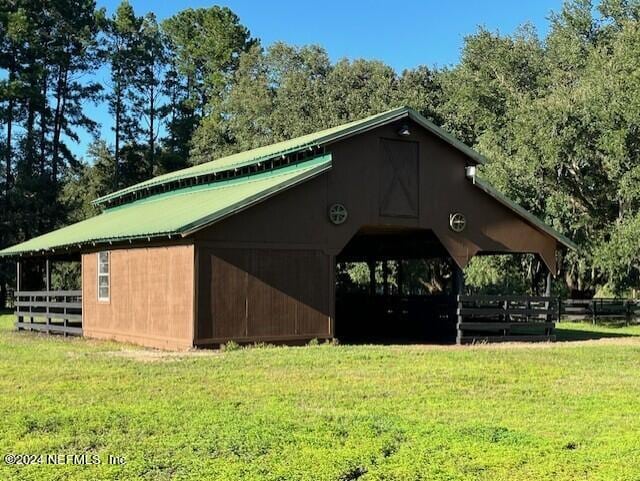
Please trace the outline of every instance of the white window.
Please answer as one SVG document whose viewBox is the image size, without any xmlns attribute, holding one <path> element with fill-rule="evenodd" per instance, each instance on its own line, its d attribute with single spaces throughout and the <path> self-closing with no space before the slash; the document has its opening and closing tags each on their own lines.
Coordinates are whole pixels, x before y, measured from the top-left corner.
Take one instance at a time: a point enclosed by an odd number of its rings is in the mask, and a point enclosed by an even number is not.
<svg viewBox="0 0 640 481">
<path fill-rule="evenodd" d="M 108 301 L 110 294 L 110 280 L 109 251 L 98 252 L 98 300 L 103 301 Z"/>
</svg>

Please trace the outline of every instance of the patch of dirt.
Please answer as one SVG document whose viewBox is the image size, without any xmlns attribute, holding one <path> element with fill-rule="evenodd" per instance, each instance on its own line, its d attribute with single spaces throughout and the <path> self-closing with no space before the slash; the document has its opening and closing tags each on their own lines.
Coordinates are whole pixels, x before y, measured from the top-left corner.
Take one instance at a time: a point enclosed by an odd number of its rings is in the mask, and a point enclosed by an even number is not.
<svg viewBox="0 0 640 481">
<path fill-rule="evenodd" d="M 618 337 L 604 337 L 599 339 L 577 340 L 568 340 L 552 342 L 505 342 L 468 344 L 463 346 L 451 345 L 424 344 L 406 345 L 398 344 L 387 346 L 395 351 L 420 350 L 432 350 L 437 351 L 479 349 L 497 350 L 512 349 L 542 349 L 589 346 L 633 346 L 640 347 L 640 336 L 622 336 Z M 175 361 L 184 359 L 203 358 L 213 357 L 221 355 L 224 351 L 213 349 L 196 349 L 188 351 L 168 351 L 140 348 L 90 352 L 69 352 L 68 356 L 74 358 L 88 356 L 101 356 L 126 359 L 142 362 L 152 362 Z M 372 343 L 372 347 L 377 346 Z"/>
<path fill-rule="evenodd" d="M 147 349 L 126 349 L 128 350 L 103 351 L 95 354 L 103 356 L 127 359 L 142 362 L 155 362 L 207 357 L 211 357 L 219 355 L 220 351 L 208 350 L 197 350 L 181 352 L 164 351 Z"/>
</svg>

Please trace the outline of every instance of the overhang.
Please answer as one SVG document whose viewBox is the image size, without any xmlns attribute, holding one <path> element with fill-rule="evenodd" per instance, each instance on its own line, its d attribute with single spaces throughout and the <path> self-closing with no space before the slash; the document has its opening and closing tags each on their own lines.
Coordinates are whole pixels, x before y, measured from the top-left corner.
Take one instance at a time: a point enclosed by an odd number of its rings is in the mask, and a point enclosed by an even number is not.
<svg viewBox="0 0 640 481">
<path fill-rule="evenodd" d="M 331 154 L 325 154 L 300 163 L 253 175 L 166 192 L 106 210 L 99 215 L 40 236 L 0 251 L 0 256 L 33 255 L 70 251 L 89 246 L 146 239 L 170 238 L 174 236 L 183 237 L 264 200 L 276 194 L 321 174 L 331 168 Z"/>
</svg>

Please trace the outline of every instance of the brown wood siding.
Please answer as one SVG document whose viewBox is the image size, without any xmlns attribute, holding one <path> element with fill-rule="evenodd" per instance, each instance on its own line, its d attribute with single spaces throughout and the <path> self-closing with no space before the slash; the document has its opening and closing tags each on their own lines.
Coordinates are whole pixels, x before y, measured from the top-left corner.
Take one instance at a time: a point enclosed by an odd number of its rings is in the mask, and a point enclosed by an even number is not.
<svg viewBox="0 0 640 481">
<path fill-rule="evenodd" d="M 110 301 L 97 301 L 97 253 L 88 253 L 82 255 L 83 308 L 83 332 L 86 337 L 118 340 L 152 347 L 170 349 L 187 349 L 193 346 L 194 258 L 194 245 L 180 245 L 167 247 L 120 249 L 110 250 Z"/>
<path fill-rule="evenodd" d="M 196 343 L 217 343 L 232 339 L 240 341 L 253 340 L 288 340 L 330 336 L 330 310 L 329 306 L 330 272 L 330 257 L 320 251 L 281 249 L 228 249 L 199 246 L 200 267 L 199 272 L 199 283 L 200 289 Z"/>
<path fill-rule="evenodd" d="M 202 230 L 195 235 L 197 239 L 231 246 L 266 247 L 270 245 L 323 250 L 335 256 L 363 226 L 393 226 L 433 230 L 451 256 L 463 267 L 477 252 L 505 253 L 514 252 L 537 253 L 555 270 L 556 240 L 528 223 L 519 216 L 473 185 L 465 176 L 465 166 L 472 164 L 465 155 L 412 122 L 400 122 L 409 125 L 412 134 L 407 140 L 397 137 L 398 125 L 387 125 L 327 146 L 333 157 L 332 169 L 321 176 L 282 193 L 258 205 Z M 411 174 L 401 174 L 406 183 L 403 189 L 396 183 L 391 197 L 399 197 L 407 188 L 411 199 L 418 198 L 418 215 L 414 217 L 414 208 L 403 198 L 389 199 L 390 203 L 404 205 L 394 216 L 383 203 L 386 196 L 380 189 L 389 189 L 388 177 L 394 173 L 389 166 L 389 145 L 393 145 L 391 155 L 410 172 L 417 172 L 412 160 L 417 149 L 418 163 L 416 184 L 406 182 Z M 336 226 L 329 222 L 327 214 L 328 206 L 336 202 L 344 204 L 350 214 L 345 224 Z M 461 233 L 452 232 L 449 227 L 449 214 L 460 211 L 467 217 L 467 228 Z"/>
<path fill-rule="evenodd" d="M 197 341 L 214 343 L 226 340 L 286 340 L 333 336 L 332 321 L 334 313 L 335 258 L 361 229 L 379 228 L 386 229 L 431 230 L 448 254 L 462 267 L 477 253 L 538 253 L 554 272 L 557 241 L 535 227 L 475 186 L 465 176 L 465 167 L 473 163 L 464 154 L 412 122 L 403 121 L 399 124 L 383 126 L 326 146 L 333 158 L 332 170 L 196 233 L 194 237 L 199 252 Z M 348 220 L 340 225 L 333 225 L 328 218 L 328 207 L 334 203 L 343 203 L 348 211 Z M 459 211 L 467 217 L 467 228 L 457 234 L 449 228 L 449 215 Z M 411 132 L 409 138 L 400 138 L 397 133 L 400 124 L 408 124 Z"/>
</svg>

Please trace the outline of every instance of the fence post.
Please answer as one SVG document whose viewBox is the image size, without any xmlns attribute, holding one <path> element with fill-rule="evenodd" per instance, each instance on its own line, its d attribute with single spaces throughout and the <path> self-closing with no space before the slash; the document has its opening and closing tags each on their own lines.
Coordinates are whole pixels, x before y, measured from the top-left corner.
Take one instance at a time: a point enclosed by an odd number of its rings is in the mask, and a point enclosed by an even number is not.
<svg viewBox="0 0 640 481">
<path fill-rule="evenodd" d="M 593 299 L 592 300 L 592 324 L 595 325 L 596 325 L 597 312 L 596 313 L 597 307 L 597 300 Z"/>
<path fill-rule="evenodd" d="M 457 302 L 457 327 L 456 344 L 462 344 L 462 336 L 461 323 L 463 322 L 462 309 L 463 302 L 461 297 L 464 293 L 465 285 L 464 272 L 454 261 L 452 266 L 453 270 L 453 286 Z"/>
<path fill-rule="evenodd" d="M 22 268 L 20 259 L 18 259 L 16 263 L 16 290 L 14 294 L 14 308 L 16 313 L 20 313 L 20 304 L 21 278 L 21 274 Z M 23 320 L 23 316 L 16 314 L 16 321 L 17 327 L 16 325 L 17 330 L 21 330 L 20 324 Z"/>
<path fill-rule="evenodd" d="M 457 293 L 456 298 L 456 305 L 457 303 L 456 310 L 457 317 L 456 330 L 457 330 L 456 337 L 456 344 L 461 346 L 462 342 L 462 334 L 461 323 L 463 322 L 463 318 L 461 313 L 462 311 L 462 305 L 463 303 L 461 299 L 461 295 Z"/>
<path fill-rule="evenodd" d="M 50 293 L 51 289 L 51 279 L 50 262 L 49 258 L 46 258 L 45 263 L 45 285 L 46 293 L 45 297 L 46 307 L 46 319 L 47 333 L 51 335 L 50 326 L 51 319 L 50 316 L 50 307 L 49 305 L 51 301 Z"/>
<path fill-rule="evenodd" d="M 63 320 L 63 325 L 65 329 L 64 333 L 63 334 L 64 337 L 67 337 L 68 334 L 66 328 L 67 330 L 68 324 L 68 317 L 67 319 L 68 310 L 66 306 L 63 309 L 63 311 L 65 316 Z M 65 303 L 68 302 L 72 302 L 68 300 L 69 298 L 65 295 L 63 298 Z"/>
<path fill-rule="evenodd" d="M 631 313 L 630 308 L 630 302 L 629 300 L 625 300 L 624 302 L 625 308 L 625 326 L 629 326 L 630 322 Z"/>
<path fill-rule="evenodd" d="M 503 320 L 505 323 L 505 327 L 502 331 L 504 337 L 505 337 L 509 334 L 510 330 L 508 327 L 506 327 L 511 320 L 510 314 L 508 312 L 510 308 L 510 302 L 509 300 L 505 300 L 503 304 L 504 313 Z"/>
<path fill-rule="evenodd" d="M 556 321 L 560 323 L 562 311 L 561 313 L 562 307 L 562 300 L 560 296 L 559 295 L 556 299 L 557 314 L 555 315 L 557 316 Z"/>
</svg>

